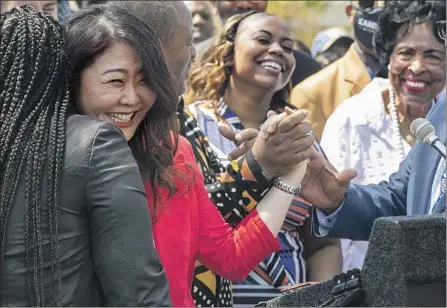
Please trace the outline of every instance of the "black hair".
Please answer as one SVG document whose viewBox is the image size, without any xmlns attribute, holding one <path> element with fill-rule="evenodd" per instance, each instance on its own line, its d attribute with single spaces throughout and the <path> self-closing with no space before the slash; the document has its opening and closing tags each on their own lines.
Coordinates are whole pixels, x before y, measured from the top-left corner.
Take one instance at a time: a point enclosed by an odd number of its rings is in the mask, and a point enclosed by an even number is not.
<svg viewBox="0 0 447 308">
<path fill-rule="evenodd" d="M 45 299 L 43 279 L 44 275 L 44 255 L 42 241 L 43 221 L 48 222 L 53 304 L 60 307 L 59 243 L 58 239 L 59 219 L 58 208 L 62 171 L 65 154 L 66 132 L 66 117 L 69 100 L 67 66 L 67 61 L 63 51 L 63 40 L 61 27 L 50 15 L 37 12 L 29 5 L 1 14 L 0 22 L 1 35 L 0 50 L 0 199 L 1 265 L 3 269 L 6 235 L 9 215 L 12 206 L 23 206 L 23 211 L 25 226 L 25 253 L 27 272 L 27 282 L 30 300 L 36 306 L 45 306 Z M 23 204 L 14 204 L 18 189 L 24 183 L 25 198 Z"/>
<path fill-rule="evenodd" d="M 419 24 L 428 21 L 432 22 L 435 37 L 444 45 L 444 38 L 442 36 L 445 32 L 446 6 L 445 0 L 423 1 L 425 0 L 410 0 L 400 1 L 388 1 L 384 10 L 381 14 L 379 20 L 378 27 L 374 36 L 374 41 L 375 51 L 383 65 L 387 65 L 398 39 L 406 35 L 410 27 L 415 24 Z M 403 34 L 399 33 L 400 28 L 404 29 Z"/>
<path fill-rule="evenodd" d="M 138 17 L 148 23 L 149 25 L 163 45 L 168 47 L 173 37 L 174 31 L 178 24 L 177 9 L 176 11 L 175 4 L 171 1 L 109 1 L 108 5 L 117 6 L 130 11 Z"/>
<path fill-rule="evenodd" d="M 139 166 L 143 179 L 150 182 L 154 197 L 154 207 L 158 199 L 157 186 L 168 187 L 172 195 L 175 189 L 169 176 L 168 169 L 172 166 L 174 153 L 177 147 L 178 137 L 176 130 L 175 121 L 177 98 L 171 78 L 164 60 L 160 42 L 150 27 L 142 20 L 128 11 L 117 6 L 97 5 L 78 11 L 68 19 L 65 25 L 65 48 L 71 68 L 71 83 L 74 100 L 79 92 L 80 78 L 82 71 L 92 64 L 96 57 L 100 55 L 115 42 L 124 42 L 130 45 L 140 57 L 142 64 L 142 73 L 148 84 L 156 94 L 156 101 L 139 126 L 129 144 L 133 154 Z"/>
</svg>

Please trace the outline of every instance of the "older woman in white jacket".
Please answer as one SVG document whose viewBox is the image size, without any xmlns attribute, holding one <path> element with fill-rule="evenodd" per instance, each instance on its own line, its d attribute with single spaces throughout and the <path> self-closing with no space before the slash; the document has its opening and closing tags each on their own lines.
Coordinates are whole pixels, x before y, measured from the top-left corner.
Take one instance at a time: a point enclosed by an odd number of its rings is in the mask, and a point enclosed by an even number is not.
<svg viewBox="0 0 447 308">
<path fill-rule="evenodd" d="M 324 129 L 321 144 L 330 162 L 339 170 L 354 168 L 359 172 L 353 182 L 360 184 L 375 184 L 386 179 L 398 169 L 400 163 L 409 152 L 414 142 L 409 127 L 414 119 L 425 116 L 436 101 L 436 97 L 445 88 L 446 72 L 445 67 L 446 61 L 444 40 L 437 33 L 435 20 L 421 18 L 425 4 L 418 4 L 421 8 L 412 12 L 414 18 L 404 21 L 409 27 L 400 27 L 395 36 L 396 41 L 385 58 L 389 71 L 389 79 L 375 78 L 357 95 L 343 101 L 328 120 Z M 343 271 L 362 267 L 368 243 L 342 239 L 343 262 Z M 395 9 L 389 8 L 381 21 L 376 38 L 376 48 L 383 53 L 390 46 L 388 30 L 379 28 L 388 21 L 392 20 L 401 13 L 402 8 Z"/>
<path fill-rule="evenodd" d="M 424 110 L 413 116 L 410 111 L 411 107 L 403 102 L 399 103 L 407 108 L 399 108 L 399 110 L 406 110 L 405 114 L 398 112 L 396 106 L 396 98 L 390 103 L 394 95 L 389 80 L 375 77 L 364 89 L 361 93 L 344 101 L 329 118 L 324 129 L 321 144 L 330 162 L 339 170 L 353 168 L 358 171 L 358 176 L 351 182 L 358 184 L 376 184 L 383 180 L 387 180 L 391 174 L 397 171 L 401 162 L 409 152 L 414 141 L 409 133 L 403 134 L 409 130 L 409 125 L 414 118 L 425 116 L 429 109 Z M 343 271 L 362 267 L 368 245 L 367 241 L 353 241 L 343 238 L 341 242 L 343 257 Z M 431 100 L 426 104 L 431 107 Z"/>
<path fill-rule="evenodd" d="M 445 2 L 427 2 L 409 1 L 402 3 L 397 1 L 388 3 L 381 16 L 375 36 L 375 50 L 382 63 L 388 66 L 388 79 L 375 78 L 357 95 L 342 102 L 326 123 L 321 142 L 330 162 L 339 170 L 354 168 L 358 171 L 358 177 L 352 182 L 360 184 L 375 184 L 383 180 L 387 180 L 391 174 L 398 170 L 400 164 L 412 147 L 414 140 L 410 132 L 410 124 L 415 118 L 425 117 L 430 109 L 436 102 L 436 96 L 445 91 L 446 78 L 445 11 Z M 343 270 L 362 267 L 367 248 L 367 242 L 361 242 L 342 240 L 342 248 L 344 261 Z M 444 165 L 438 167 L 445 170 L 445 160 Z"/>
</svg>

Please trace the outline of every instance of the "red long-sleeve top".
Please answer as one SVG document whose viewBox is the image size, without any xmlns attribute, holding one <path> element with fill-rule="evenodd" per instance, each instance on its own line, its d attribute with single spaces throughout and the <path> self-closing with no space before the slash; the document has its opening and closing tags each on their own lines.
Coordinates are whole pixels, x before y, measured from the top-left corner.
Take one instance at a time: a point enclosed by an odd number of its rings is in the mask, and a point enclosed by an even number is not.
<svg viewBox="0 0 447 308">
<path fill-rule="evenodd" d="M 160 189 L 161 203 L 161 210 L 157 210 L 156 220 L 153 226 L 154 241 L 169 282 L 170 293 L 173 306 L 194 306 L 191 290 L 195 260 L 199 261 L 217 274 L 234 281 L 244 280 L 250 271 L 261 261 L 272 252 L 280 250 L 280 244 L 259 216 L 256 210 L 251 211 L 249 215 L 235 228 L 226 223 L 216 208 L 209 199 L 203 183 L 203 179 L 201 173 L 198 169 L 191 146 L 186 139 L 180 136 L 178 149 L 174 159 L 174 169 L 181 175 L 174 178 L 177 192 L 169 199 L 167 189 Z M 149 183 L 145 183 L 149 206 L 153 215 L 152 202 L 152 193 Z"/>
</svg>

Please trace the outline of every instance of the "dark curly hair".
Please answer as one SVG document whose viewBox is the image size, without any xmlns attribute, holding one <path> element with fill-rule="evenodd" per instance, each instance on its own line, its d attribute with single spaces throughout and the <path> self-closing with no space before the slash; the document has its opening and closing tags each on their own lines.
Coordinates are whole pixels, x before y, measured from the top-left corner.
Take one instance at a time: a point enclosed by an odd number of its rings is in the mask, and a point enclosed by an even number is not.
<svg viewBox="0 0 447 308">
<path fill-rule="evenodd" d="M 375 51 L 383 65 L 388 65 L 390 57 L 398 40 L 402 37 L 406 35 L 411 25 L 423 23 L 429 21 L 433 23 L 434 36 L 443 44 L 445 43 L 445 36 L 446 4 L 445 0 L 433 0 L 429 1 L 419 0 L 398 0 L 387 2 L 384 11 L 380 16 L 377 30 L 374 37 L 374 41 Z M 398 32 L 402 27 L 404 30 L 402 34 Z"/>
<path fill-rule="evenodd" d="M 139 166 L 143 179 L 150 182 L 154 198 L 154 209 L 159 200 L 157 186 L 170 188 L 171 196 L 176 190 L 170 175 L 175 173 L 172 169 L 174 154 L 177 148 L 178 140 L 175 123 L 176 110 L 178 101 L 168 69 L 165 63 L 159 40 L 149 26 L 142 20 L 127 10 L 111 5 L 97 5 L 78 11 L 65 22 L 65 48 L 71 67 L 71 81 L 72 91 L 75 99 L 79 91 L 80 76 L 83 70 L 93 63 L 96 57 L 102 53 L 115 42 L 124 42 L 132 46 L 142 61 L 142 73 L 156 94 L 156 101 L 139 126 L 129 144 L 133 154 Z"/>
<path fill-rule="evenodd" d="M 68 63 L 63 50 L 63 39 L 61 26 L 50 15 L 37 12 L 29 5 L 1 14 L 0 22 L 1 35 L 0 50 L 0 217 L 1 255 L 0 266 L 2 273 L 0 291 L 6 289 L 4 273 L 5 241 L 9 218 L 12 206 L 22 206 L 25 226 L 25 254 L 27 273 L 28 295 L 33 306 L 44 306 L 49 304 L 60 306 L 59 243 L 58 239 L 59 219 L 58 209 L 62 171 L 65 155 L 67 110 L 69 105 L 68 76 Z M 44 272 L 49 257 L 51 267 L 52 294 L 44 294 L 45 287 L 43 282 Z M 25 196 L 23 204 L 14 204 L 19 187 L 23 180 Z M 49 237 L 50 255 L 43 251 L 43 239 Z M 8 299 L 0 295 L 0 303 L 7 305 Z M 45 302 L 49 295 L 53 297 L 53 303 Z"/>
</svg>

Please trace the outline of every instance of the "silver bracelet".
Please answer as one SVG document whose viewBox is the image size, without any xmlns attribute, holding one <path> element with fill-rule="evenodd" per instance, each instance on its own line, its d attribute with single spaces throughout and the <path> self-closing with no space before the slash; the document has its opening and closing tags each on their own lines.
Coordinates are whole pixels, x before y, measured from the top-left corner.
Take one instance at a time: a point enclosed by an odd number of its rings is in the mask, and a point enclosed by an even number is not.
<svg viewBox="0 0 447 308">
<path fill-rule="evenodd" d="M 302 187 L 301 183 L 297 186 L 293 186 L 285 183 L 278 177 L 276 177 L 273 179 L 273 183 L 274 187 L 278 188 L 278 189 L 290 194 L 297 196 L 300 194 Z"/>
</svg>

